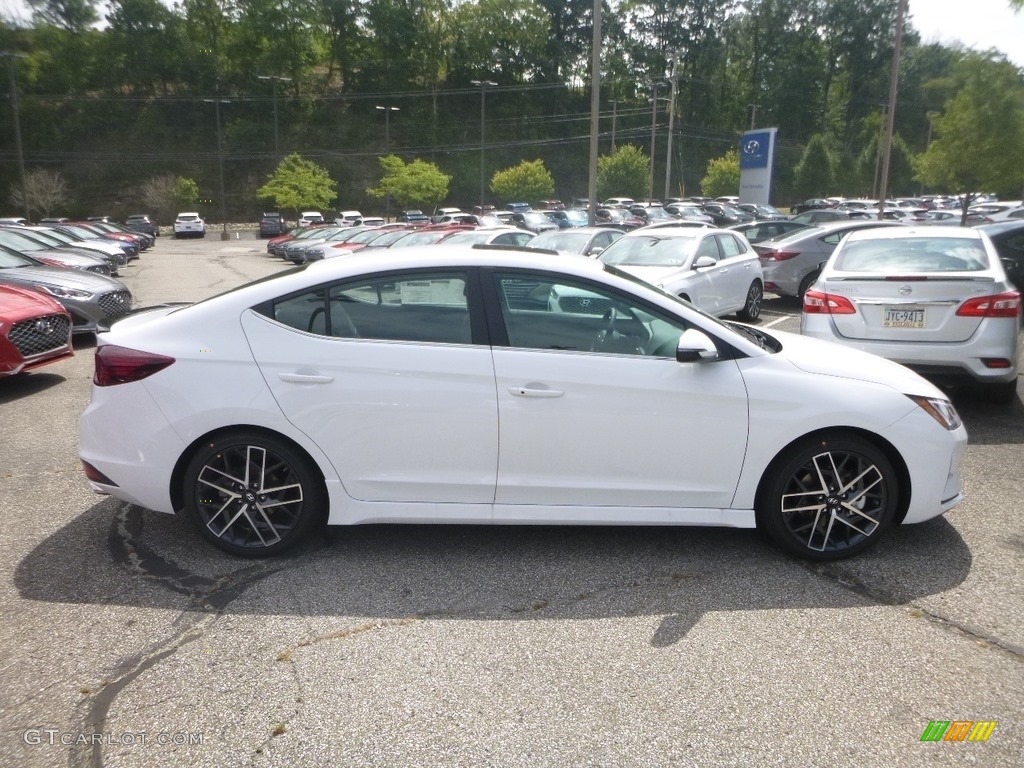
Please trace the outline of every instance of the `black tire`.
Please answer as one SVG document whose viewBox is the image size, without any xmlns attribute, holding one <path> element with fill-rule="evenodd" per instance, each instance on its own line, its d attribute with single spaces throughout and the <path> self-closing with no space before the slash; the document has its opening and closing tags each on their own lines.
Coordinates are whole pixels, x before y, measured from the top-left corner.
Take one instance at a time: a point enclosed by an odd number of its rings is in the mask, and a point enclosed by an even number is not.
<svg viewBox="0 0 1024 768">
<path fill-rule="evenodd" d="M 763 288 L 759 280 L 754 280 L 748 289 L 745 306 L 737 314 L 738 319 L 745 322 L 754 322 L 759 318 L 761 311 L 761 303 L 763 299 Z"/>
<path fill-rule="evenodd" d="M 798 298 L 802 301 L 805 293 L 817 279 L 820 275 L 820 271 L 815 271 L 803 277 L 798 287 Z"/>
<path fill-rule="evenodd" d="M 872 546 L 892 523 L 897 513 L 899 491 L 897 474 L 885 454 L 873 444 L 860 437 L 838 433 L 811 438 L 795 444 L 768 468 L 757 505 L 757 523 L 784 549 L 802 558 L 814 560 L 837 560 L 857 554 Z"/>
<path fill-rule="evenodd" d="M 301 542 L 326 518 L 327 498 L 322 479 L 306 456 L 284 441 L 267 435 L 242 431 L 218 436 L 202 445 L 192 458 L 184 474 L 183 493 L 186 511 L 202 536 L 220 549 L 234 555 L 251 558 L 277 555 Z"/>
</svg>

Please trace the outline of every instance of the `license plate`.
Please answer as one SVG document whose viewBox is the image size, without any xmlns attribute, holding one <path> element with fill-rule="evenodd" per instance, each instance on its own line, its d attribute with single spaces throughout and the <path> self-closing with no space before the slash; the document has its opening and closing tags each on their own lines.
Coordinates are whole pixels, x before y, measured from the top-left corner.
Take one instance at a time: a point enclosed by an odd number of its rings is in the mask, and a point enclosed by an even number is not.
<svg viewBox="0 0 1024 768">
<path fill-rule="evenodd" d="M 883 327 L 892 328 L 925 328 L 925 309 L 916 307 L 901 307 L 887 306 L 883 308 Z"/>
</svg>

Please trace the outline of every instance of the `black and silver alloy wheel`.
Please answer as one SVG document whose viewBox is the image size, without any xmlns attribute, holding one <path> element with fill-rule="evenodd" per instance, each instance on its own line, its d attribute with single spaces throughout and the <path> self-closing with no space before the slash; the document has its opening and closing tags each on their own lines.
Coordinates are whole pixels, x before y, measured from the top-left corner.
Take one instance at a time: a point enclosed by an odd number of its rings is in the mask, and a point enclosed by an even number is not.
<svg viewBox="0 0 1024 768">
<path fill-rule="evenodd" d="M 298 543 L 320 519 L 325 505 L 322 484 L 309 467 L 309 462 L 290 446 L 273 438 L 260 435 L 237 434 L 222 436 L 203 446 L 194 457 L 186 472 L 184 489 L 187 509 L 202 535 L 219 548 L 229 553 L 250 557 L 260 557 L 276 554 Z"/>
<path fill-rule="evenodd" d="M 759 280 L 754 280 L 748 289 L 745 306 L 736 314 L 739 319 L 746 322 L 751 322 L 755 321 L 760 317 L 761 305 L 763 298 L 763 288 Z"/>
<path fill-rule="evenodd" d="M 898 492 L 896 473 L 886 456 L 871 443 L 855 436 L 822 437 L 796 446 L 774 471 L 758 507 L 758 520 L 779 544 L 795 554 L 810 559 L 826 560 L 846 557 L 862 551 L 874 543 L 895 517 Z"/>
</svg>

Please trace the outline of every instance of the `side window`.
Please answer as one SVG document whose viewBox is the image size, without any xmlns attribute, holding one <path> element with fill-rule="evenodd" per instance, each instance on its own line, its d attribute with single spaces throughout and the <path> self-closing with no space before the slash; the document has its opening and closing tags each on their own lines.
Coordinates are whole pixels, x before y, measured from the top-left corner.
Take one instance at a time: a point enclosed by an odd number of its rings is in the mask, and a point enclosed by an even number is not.
<svg viewBox="0 0 1024 768">
<path fill-rule="evenodd" d="M 736 239 L 731 235 L 717 235 L 722 252 L 723 258 L 727 258 L 737 256 L 745 252 L 745 250 Z"/>
<path fill-rule="evenodd" d="M 821 238 L 821 241 L 831 246 L 836 246 L 839 242 L 847 233 L 846 231 L 842 231 L 833 233 L 825 237 Z"/>
<path fill-rule="evenodd" d="M 274 301 L 273 317 L 280 322 L 303 331 L 339 338 L 357 338 L 383 340 L 466 344 L 471 343 L 471 329 L 468 309 L 465 273 L 418 273 L 358 279 Z"/>
<path fill-rule="evenodd" d="M 495 274 L 496 285 L 510 347 L 555 351 L 664 357 L 674 357 L 679 338 L 687 326 L 683 321 L 651 309 L 628 297 L 589 282 L 555 279 L 550 276 L 519 273 Z"/>
<path fill-rule="evenodd" d="M 701 258 L 703 256 L 709 256 L 717 261 L 721 258 L 715 237 L 706 237 L 700 244 L 694 256 L 694 260 Z"/>
<path fill-rule="evenodd" d="M 527 244 L 534 237 L 529 233 L 515 233 L 515 245 L 522 246 Z"/>
</svg>

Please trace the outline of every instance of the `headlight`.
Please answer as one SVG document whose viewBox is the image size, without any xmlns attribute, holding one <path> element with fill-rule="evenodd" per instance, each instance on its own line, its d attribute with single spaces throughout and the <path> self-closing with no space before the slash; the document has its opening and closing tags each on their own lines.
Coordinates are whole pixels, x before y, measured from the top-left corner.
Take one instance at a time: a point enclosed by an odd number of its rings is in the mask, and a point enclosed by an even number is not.
<svg viewBox="0 0 1024 768">
<path fill-rule="evenodd" d="M 59 298 L 88 299 L 92 298 L 93 294 L 87 291 L 40 284 L 36 284 L 37 288 Z"/>
<path fill-rule="evenodd" d="M 907 395 L 912 400 L 947 430 L 956 430 L 962 423 L 958 413 L 950 401 L 946 399 Z"/>
</svg>

